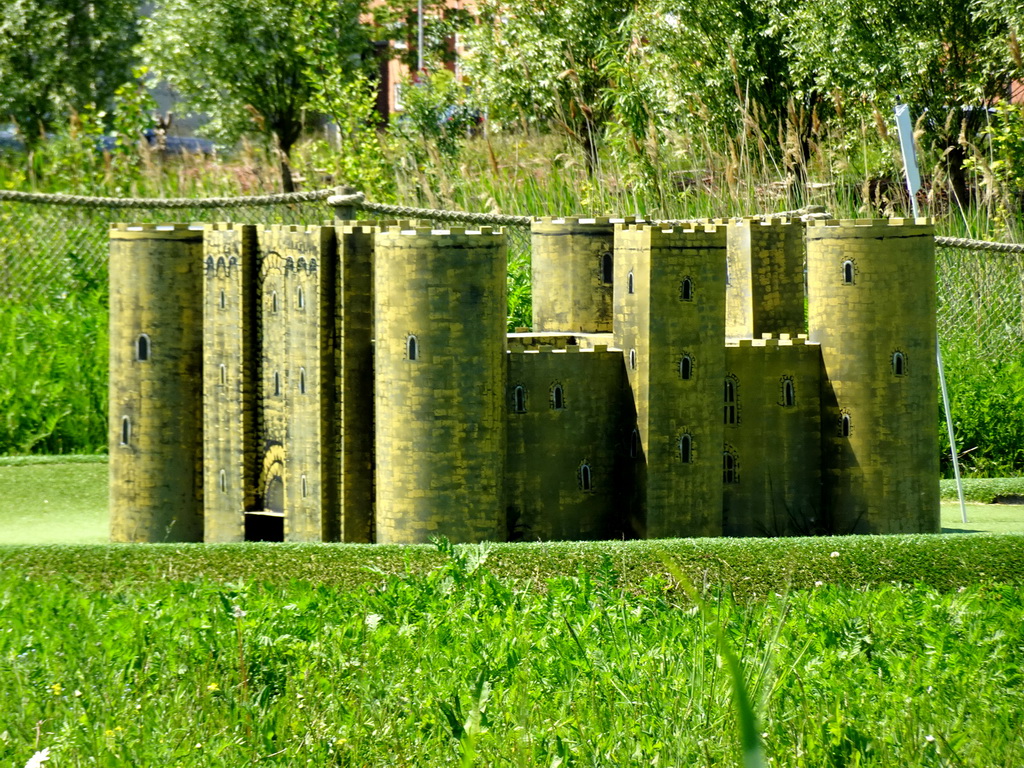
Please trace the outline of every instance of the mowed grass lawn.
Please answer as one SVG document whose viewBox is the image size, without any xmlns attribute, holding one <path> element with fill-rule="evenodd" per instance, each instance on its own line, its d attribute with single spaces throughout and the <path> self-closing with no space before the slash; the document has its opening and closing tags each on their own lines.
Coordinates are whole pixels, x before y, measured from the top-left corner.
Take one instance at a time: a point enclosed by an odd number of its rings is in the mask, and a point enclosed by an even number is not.
<svg viewBox="0 0 1024 768">
<path fill-rule="evenodd" d="M 101 457 L 72 457 L 61 462 L 61 456 L 49 460 L 13 463 L 13 459 L 0 459 L 0 544 L 97 544 L 108 540 L 107 462 Z M 1024 505 L 971 503 L 967 505 L 968 523 L 962 523 L 960 506 L 954 502 L 942 501 L 942 529 L 944 533 L 1024 533 Z"/>
<path fill-rule="evenodd" d="M 909 767 L 1024 765 L 1024 556 L 1021 535 L 936 535 L 773 540 L 698 540 L 414 547 L 290 545 L 0 546 L 0 766 L 23 766 L 44 749 L 50 766 L 154 765 L 234 768 L 239 765 L 434 766 L 740 765 L 742 732 L 766 757 L 747 766 Z M 93 544 L 106 540 L 106 462 L 0 464 L 0 529 L 5 544 Z M 966 527 L 952 502 L 942 509 L 949 530 L 1007 532 L 1024 530 L 1024 507 L 972 505 Z M 750 705 L 744 727 L 737 716 L 737 679 L 744 679 Z M 738 659 L 735 678 L 726 652 Z"/>
</svg>

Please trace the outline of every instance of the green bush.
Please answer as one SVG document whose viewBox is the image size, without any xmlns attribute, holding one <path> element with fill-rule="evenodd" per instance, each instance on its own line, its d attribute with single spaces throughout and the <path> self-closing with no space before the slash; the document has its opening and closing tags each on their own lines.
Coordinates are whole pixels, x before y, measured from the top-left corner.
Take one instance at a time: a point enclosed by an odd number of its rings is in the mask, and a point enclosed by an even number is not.
<svg viewBox="0 0 1024 768">
<path fill-rule="evenodd" d="M 741 598 L 814 587 L 818 582 L 858 588 L 888 583 L 923 583 L 943 591 L 977 583 L 1024 582 L 1024 537 L 1017 535 L 947 535 L 867 536 L 772 539 L 688 539 L 655 541 L 518 543 L 455 547 L 466 556 L 485 556 L 494 575 L 526 584 L 543 585 L 546 580 L 581 568 L 596 572 L 613 568 L 622 587 L 631 591 L 660 590 L 674 581 L 664 561 L 669 557 L 694 584 L 727 589 Z M 434 568 L 445 559 L 435 546 L 283 544 L 270 546 L 251 544 L 189 545 L 0 547 L 0 570 L 12 570 L 38 580 L 61 574 L 71 575 L 84 586 L 105 589 L 163 578 L 225 582 L 241 580 L 281 584 L 296 579 L 350 589 L 373 585 L 390 575 L 420 572 Z"/>
<path fill-rule="evenodd" d="M 93 280 L 79 282 L 78 289 L 53 299 L 42 297 L 35 303 L 0 302 L 0 454 L 28 454 L 95 453 L 107 449 L 108 317 L 106 288 Z"/>
</svg>

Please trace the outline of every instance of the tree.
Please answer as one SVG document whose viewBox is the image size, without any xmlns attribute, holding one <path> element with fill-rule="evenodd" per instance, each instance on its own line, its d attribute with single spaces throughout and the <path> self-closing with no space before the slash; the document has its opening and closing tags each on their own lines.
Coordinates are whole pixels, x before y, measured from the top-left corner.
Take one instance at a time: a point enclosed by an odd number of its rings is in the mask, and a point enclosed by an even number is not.
<svg viewBox="0 0 1024 768">
<path fill-rule="evenodd" d="M 948 0 L 905 2 L 898 0 L 808 0 L 774 21 L 786 29 L 786 50 L 794 71 L 821 92 L 841 91 L 870 107 L 889 113 L 898 98 L 911 105 L 916 114 L 925 114 L 924 124 L 946 161 L 954 194 L 962 205 L 968 204 L 964 167 L 968 146 L 988 119 L 987 108 L 1007 93 L 1012 80 L 1024 76 L 1017 37 L 1024 14 L 1019 0 L 1008 2 Z"/>
<path fill-rule="evenodd" d="M 370 30 L 358 21 L 365 8 L 365 0 L 164 0 L 143 24 L 142 56 L 152 72 L 176 89 L 194 110 L 207 113 L 212 119 L 206 130 L 221 140 L 232 141 L 247 133 L 261 133 L 272 140 L 281 154 L 282 181 L 285 192 L 294 190 L 288 159 L 292 148 L 301 135 L 304 111 L 319 82 L 351 77 L 362 70 L 371 48 Z"/>
<path fill-rule="evenodd" d="M 466 69 L 480 99 L 488 106 L 490 119 L 500 122 L 552 122 L 581 147 L 589 168 L 595 169 L 601 135 L 612 113 L 607 95 L 616 85 L 605 70 L 606 61 L 622 58 L 632 43 L 627 23 L 634 6 L 630 0 L 538 0 L 528 3 L 513 3 L 502 0 L 483 0 L 479 7 L 481 21 L 467 33 L 472 53 L 465 59 Z"/>
<path fill-rule="evenodd" d="M 5 0 L 0 6 L 0 119 L 11 119 L 18 125 L 27 145 L 32 149 L 47 130 L 51 129 L 72 111 L 80 111 L 91 103 L 103 107 L 119 86 L 131 79 L 131 69 L 135 58 L 132 50 L 138 39 L 137 22 L 137 3 L 133 0 L 105 0 L 98 2 L 83 0 Z"/>
</svg>

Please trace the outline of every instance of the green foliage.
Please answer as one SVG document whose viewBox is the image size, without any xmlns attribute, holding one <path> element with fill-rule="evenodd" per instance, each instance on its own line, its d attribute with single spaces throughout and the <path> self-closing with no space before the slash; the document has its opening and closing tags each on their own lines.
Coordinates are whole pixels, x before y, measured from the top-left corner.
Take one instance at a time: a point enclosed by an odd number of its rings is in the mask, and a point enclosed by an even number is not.
<svg viewBox="0 0 1024 768">
<path fill-rule="evenodd" d="M 363 0 L 306 0 L 283 2 L 277 0 L 165 0 L 143 24 L 142 56 L 156 78 L 165 80 L 183 96 L 194 110 L 209 114 L 212 122 L 204 129 L 222 140 L 233 141 L 246 133 L 258 133 L 272 139 L 286 157 L 302 133 L 304 111 L 316 91 L 322 92 L 332 84 L 353 77 L 362 67 L 361 57 L 370 51 L 369 33 L 358 17 L 366 9 Z M 289 183 L 285 164 L 285 184 Z"/>
<path fill-rule="evenodd" d="M 992 503 L 997 499 L 1004 497 L 1024 497 L 1024 477 L 1014 477 L 1010 478 L 963 478 L 963 487 L 965 500 L 983 503 Z M 957 500 L 958 496 L 955 480 L 951 479 L 940 480 L 941 498 L 949 500 Z"/>
<path fill-rule="evenodd" d="M 819 93 L 842 93 L 848 107 L 877 108 L 888 114 L 898 99 L 910 104 L 914 113 L 923 116 L 919 126 L 934 149 L 933 157 L 941 157 L 948 167 L 954 194 L 962 207 L 969 205 L 963 172 L 969 146 L 987 122 L 986 107 L 1005 94 L 1012 81 L 1024 74 L 1020 56 L 1011 56 L 1009 17 L 992 3 L 965 3 L 954 0 L 909 4 L 892 0 L 810 0 L 776 16 L 775 23 L 785 28 L 786 53 L 800 81 L 811 83 Z"/>
<path fill-rule="evenodd" d="M 995 107 L 995 113 L 987 132 L 992 154 L 990 169 L 991 175 L 996 187 L 995 191 L 1000 199 L 1000 213 L 1005 223 L 1009 225 L 1024 212 L 1024 104 L 1012 104 L 1000 101 Z"/>
<path fill-rule="evenodd" d="M 487 567 L 502 579 L 534 585 L 581 568 L 595 572 L 609 566 L 616 571 L 620 586 L 627 591 L 663 590 L 673 574 L 664 563 L 666 556 L 693 584 L 725 589 L 744 599 L 797 589 L 813 589 L 818 582 L 860 589 L 890 583 L 921 583 L 940 590 L 954 590 L 969 584 L 1024 583 L 1024 553 L 1020 534 L 984 535 L 942 534 L 934 535 L 821 537 L 774 539 L 685 539 L 656 541 L 511 543 L 487 545 Z M 233 581 L 239 579 L 284 585 L 294 578 L 345 589 L 361 589 L 389 575 L 424 572 L 442 561 L 435 546 L 258 544 L 205 545 L 155 544 L 137 547 L 102 546 L 0 547 L 0 566 L 42 581 L 66 573 L 88 588 L 109 589 L 119 584 L 145 584 L 155 577 L 185 580 Z M 458 545 L 458 552 L 475 552 L 473 547 Z"/>
<path fill-rule="evenodd" d="M 341 590 L 307 581 L 176 581 L 156 572 L 148 582 L 95 592 L 64 573 L 43 580 L 21 574 L 9 560 L 0 572 L 0 607 L 6 619 L 0 650 L 7 674 L 0 676 L 5 728 L 0 738 L 0 761 L 19 766 L 44 746 L 60 765 L 112 764 L 234 766 L 253 763 L 339 765 L 736 765 L 742 756 L 730 709 L 731 679 L 720 669 L 719 642 L 707 616 L 693 609 L 666 580 L 652 578 L 641 594 L 622 589 L 621 572 L 606 560 L 529 586 L 494 576 L 491 550 L 463 547 L 438 552 L 429 569 L 376 576 L 372 589 Z M 1019 633 L 1024 607 L 1019 587 L 965 585 L 962 592 L 941 593 L 925 587 L 884 586 L 867 591 L 825 586 L 749 601 L 712 588 L 701 587 L 760 712 L 765 757 L 773 764 L 792 764 L 795 754 L 813 766 L 932 766 L 945 764 L 1011 766 L 1020 754 L 1024 700 Z M 110 548 L 111 566 L 137 548 Z"/>
<path fill-rule="evenodd" d="M 479 6 L 480 22 L 467 33 L 472 54 L 464 64 L 479 96 L 487 106 L 489 118 L 499 124 L 541 124 L 550 121 L 581 147 L 588 169 L 596 169 L 602 133 L 611 116 L 609 93 L 616 87 L 605 71 L 605 63 L 622 58 L 630 44 L 628 21 L 633 6 L 620 0 L 555 0 L 510 6 L 501 0 L 487 0 Z"/>
<path fill-rule="evenodd" d="M 79 0 L 5 0 L 0 9 L 0 120 L 12 119 L 20 128 L 23 138 L 30 147 L 38 144 L 44 132 L 60 124 L 72 113 L 81 111 L 91 104 L 103 105 L 114 95 L 115 89 L 128 79 L 133 61 L 133 46 L 137 40 L 137 3 L 127 0 L 105 0 L 96 4 Z"/>
<path fill-rule="evenodd" d="M 312 142 L 299 148 L 304 158 L 299 161 L 330 171 L 334 183 L 353 186 L 375 202 L 391 202 L 394 197 L 394 177 L 385 148 L 385 139 L 375 107 L 376 99 L 376 86 L 363 74 L 359 72 L 347 79 L 341 71 L 335 70 L 329 76 L 316 79 L 309 106 L 331 119 L 338 128 L 338 146 L 331 147 L 324 142 Z"/>
<path fill-rule="evenodd" d="M 0 453 L 48 453 L 105 451 L 107 443 L 107 311 L 105 286 L 86 278 L 76 290 L 51 303 L 50 297 L 41 297 L 37 303 L 4 302 L 0 308 L 0 431 Z"/>
<path fill-rule="evenodd" d="M 1015 359 L 1001 361 L 981 359 L 968 353 L 962 359 L 954 353 L 944 360 L 958 451 L 961 457 L 961 473 L 982 476 L 1016 475 L 1024 472 L 1024 364 Z M 943 427 L 940 435 L 945 476 L 951 476 L 948 435 Z"/>
</svg>

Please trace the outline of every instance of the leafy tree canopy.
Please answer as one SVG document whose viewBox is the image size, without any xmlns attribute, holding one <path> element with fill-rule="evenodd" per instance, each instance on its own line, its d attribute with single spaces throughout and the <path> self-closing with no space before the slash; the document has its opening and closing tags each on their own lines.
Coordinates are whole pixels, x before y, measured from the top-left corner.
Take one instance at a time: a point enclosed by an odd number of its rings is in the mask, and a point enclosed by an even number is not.
<svg viewBox="0 0 1024 768">
<path fill-rule="evenodd" d="M 10 119 L 18 124 L 29 146 L 36 143 L 44 132 L 65 118 L 70 111 L 80 111 L 89 104 L 104 105 L 118 87 L 130 79 L 134 58 L 133 47 L 137 41 L 137 3 L 132 0 L 103 0 L 99 2 L 84 0 L 4 0 L 0 5 L 0 120 Z"/>
<path fill-rule="evenodd" d="M 345 82 L 360 72 L 371 49 L 370 28 L 360 23 L 366 0 L 164 0 L 143 24 L 142 57 L 152 72 L 179 92 L 194 110 L 207 113 L 212 119 L 206 130 L 221 140 L 231 141 L 254 131 L 273 139 L 285 157 L 301 135 L 304 111 L 320 84 Z M 286 190 L 291 188 L 287 162 L 282 163 Z"/>
</svg>

